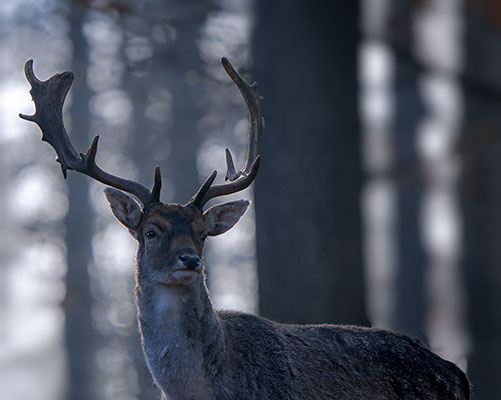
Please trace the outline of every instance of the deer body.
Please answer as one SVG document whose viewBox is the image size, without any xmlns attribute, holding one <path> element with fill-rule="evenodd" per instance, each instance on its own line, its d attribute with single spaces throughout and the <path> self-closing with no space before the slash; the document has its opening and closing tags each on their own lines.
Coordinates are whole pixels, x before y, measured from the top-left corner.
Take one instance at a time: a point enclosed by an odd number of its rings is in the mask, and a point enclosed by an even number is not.
<svg viewBox="0 0 501 400">
<path fill-rule="evenodd" d="M 416 341 L 404 336 L 382 330 L 326 325 L 282 325 L 249 314 L 213 311 L 202 275 L 183 289 L 150 286 L 138 276 L 137 297 L 141 333 L 150 371 L 167 399 L 175 400 L 192 399 L 375 399 L 467 399 L 468 383 L 463 373 L 453 364 L 441 359 Z"/>
<path fill-rule="evenodd" d="M 166 398 L 174 400 L 204 399 L 467 399 L 468 382 L 463 372 L 454 365 L 433 354 L 418 342 L 403 335 L 376 329 L 327 325 L 284 325 L 244 313 L 217 312 L 212 308 L 205 282 L 203 263 L 196 264 L 196 272 L 174 277 L 182 258 L 191 253 L 193 259 L 202 258 L 202 236 L 215 235 L 232 227 L 246 210 L 250 203 L 244 201 L 227 203 L 212 207 L 204 213 L 180 205 L 158 205 L 143 214 L 131 199 L 114 189 L 105 190 L 116 218 L 132 231 L 138 242 L 136 295 L 143 346 L 151 373 Z M 138 219 L 137 225 L 130 224 Z"/>
<path fill-rule="evenodd" d="M 210 199 L 240 191 L 251 184 L 257 173 L 259 165 L 258 144 L 265 123 L 261 117 L 261 101 L 256 84 L 249 85 L 235 72 L 228 60 L 222 59 L 223 66 L 236 84 L 248 106 L 251 118 L 248 157 L 243 170 L 235 171 L 231 154 L 227 151 L 227 178 L 232 182 L 212 187 L 217 172 L 211 175 L 186 205 L 160 203 L 161 178 L 159 167 L 155 171 L 154 186 L 150 190 L 136 182 L 114 176 L 100 169 L 96 164 L 98 137 L 94 139 L 86 154 L 78 154 L 72 146 L 63 124 L 62 113 L 63 102 L 74 77 L 70 72 L 55 75 L 46 81 L 41 81 L 34 75 L 32 59 L 25 64 L 25 71 L 36 107 L 35 115 L 20 117 L 38 124 L 43 132 L 42 139 L 55 148 L 65 178 L 67 170 L 74 170 L 87 175 L 109 186 L 105 192 L 113 213 L 138 242 L 136 262 L 136 296 L 142 344 L 149 369 L 164 399 L 177 400 L 280 400 L 284 399 L 391 400 L 465 400 L 470 398 L 469 383 L 464 373 L 453 364 L 440 358 L 416 341 L 403 335 L 378 329 L 329 325 L 285 325 L 243 313 L 214 311 L 206 286 L 202 257 L 204 241 L 207 237 L 220 235 L 233 227 L 247 210 L 250 202 L 242 200 L 218 204 L 204 211 L 204 206 Z M 130 192 L 141 204 L 122 192 Z"/>
</svg>

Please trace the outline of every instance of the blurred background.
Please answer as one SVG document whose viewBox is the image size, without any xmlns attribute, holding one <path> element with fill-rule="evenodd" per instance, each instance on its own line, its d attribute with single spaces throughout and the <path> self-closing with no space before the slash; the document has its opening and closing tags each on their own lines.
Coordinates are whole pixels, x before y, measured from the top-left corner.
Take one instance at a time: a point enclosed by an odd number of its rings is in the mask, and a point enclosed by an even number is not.
<svg viewBox="0 0 501 400">
<path fill-rule="evenodd" d="M 261 150 L 263 161 L 254 187 L 235 197 L 253 199 L 254 207 L 232 231 L 209 242 L 205 255 L 213 306 L 260 314 L 281 322 L 361 324 L 399 330 L 422 340 L 441 356 L 456 363 L 471 376 L 477 400 L 501 400 L 501 200 L 501 140 L 497 132 L 501 127 L 501 2 L 496 0 L 380 0 L 344 1 L 298 0 L 9 0 L 0 3 L 0 399 L 13 400 L 157 399 L 139 344 L 133 292 L 135 242 L 113 218 L 99 184 L 71 171 L 64 181 L 52 147 L 41 141 L 38 126 L 18 119 L 18 113 L 33 114 L 23 62 L 33 57 L 35 73 L 43 81 L 59 71 L 72 70 L 76 77 L 65 104 L 64 121 L 76 150 L 84 153 L 96 133 L 101 136 L 97 161 L 106 171 L 151 185 L 155 165 L 163 167 L 163 202 L 187 202 L 211 170 L 218 169 L 220 183 L 225 172 L 224 147 L 230 147 L 239 167 L 245 158 L 248 122 L 246 106 L 218 61 L 225 55 L 248 81 L 259 81 L 266 123 Z"/>
</svg>

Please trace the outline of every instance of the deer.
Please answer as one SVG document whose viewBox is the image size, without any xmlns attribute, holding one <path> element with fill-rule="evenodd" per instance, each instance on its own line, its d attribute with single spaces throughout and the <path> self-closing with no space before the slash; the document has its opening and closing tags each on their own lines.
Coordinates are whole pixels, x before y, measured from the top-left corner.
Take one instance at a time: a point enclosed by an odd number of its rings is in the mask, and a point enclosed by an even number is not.
<svg viewBox="0 0 501 400">
<path fill-rule="evenodd" d="M 281 324 L 256 315 L 231 311 L 216 311 L 212 306 L 206 283 L 206 269 L 202 255 L 205 239 L 223 234 L 234 226 L 248 209 L 250 202 L 246 200 L 228 201 L 203 210 L 208 200 L 239 192 L 249 186 L 256 177 L 260 162 L 259 145 L 264 126 L 261 97 L 256 83 L 249 85 L 235 70 L 226 58 L 222 58 L 222 66 L 237 87 L 248 107 L 250 118 L 247 158 L 243 167 L 237 172 L 230 151 L 226 149 L 226 183 L 213 185 L 217 172 L 211 174 L 186 204 L 170 203 L 164 204 L 160 201 L 161 179 L 160 168 L 156 166 L 151 190 L 139 183 L 109 174 L 97 166 L 96 158 L 99 135 L 95 137 L 86 153 L 77 154 L 67 134 L 62 117 L 63 104 L 74 78 L 73 72 L 62 72 L 42 82 L 34 75 L 32 59 L 26 62 L 25 71 L 36 110 L 33 115 L 20 114 L 21 118 L 36 123 L 42 131 L 42 139 L 54 148 L 65 179 L 69 170 L 74 170 L 106 185 L 104 192 L 115 217 L 130 233 L 138 244 L 135 267 L 137 315 L 142 345 L 147 365 L 163 399 L 177 400 L 264 399 L 276 400 L 321 399 L 351 400 L 358 399 L 389 400 L 398 399 L 459 400 L 470 398 L 470 385 L 467 377 L 454 363 L 444 360 L 415 339 L 393 331 L 368 327 L 333 325 L 307 325 Z"/>
</svg>

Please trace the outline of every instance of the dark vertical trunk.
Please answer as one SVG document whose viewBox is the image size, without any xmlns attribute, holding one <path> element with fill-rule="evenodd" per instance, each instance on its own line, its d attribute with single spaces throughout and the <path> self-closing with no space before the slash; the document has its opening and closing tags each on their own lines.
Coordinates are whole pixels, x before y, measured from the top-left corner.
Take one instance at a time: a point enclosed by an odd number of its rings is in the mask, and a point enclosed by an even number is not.
<svg viewBox="0 0 501 400">
<path fill-rule="evenodd" d="M 415 39 L 413 32 L 413 21 L 417 8 L 415 1 L 395 1 L 390 21 L 389 35 L 396 47 L 395 74 L 395 110 L 394 143 L 395 158 L 394 171 L 397 201 L 396 218 L 396 245 L 397 255 L 396 290 L 393 328 L 424 340 L 425 297 L 425 273 L 426 259 L 421 236 L 422 231 L 420 218 L 423 189 L 422 169 L 416 144 L 420 123 L 424 115 L 424 104 L 418 88 L 420 72 L 414 60 L 413 50 Z"/>
<path fill-rule="evenodd" d="M 189 85 L 185 77 L 188 71 L 196 71 L 200 76 L 204 75 L 204 68 L 205 64 L 200 57 L 198 46 L 198 42 L 200 38 L 200 30 L 207 13 L 207 1 L 199 3 L 199 7 L 189 7 L 190 18 L 177 25 L 178 37 L 174 51 L 166 57 L 159 57 L 164 82 L 171 92 L 174 100 L 173 109 L 173 121 L 168 133 L 171 140 L 172 150 L 167 161 L 167 175 L 176 190 L 175 198 L 180 202 L 188 202 L 199 186 L 196 158 L 197 154 L 197 148 L 200 141 L 198 129 L 198 124 L 202 115 L 202 100 L 204 96 L 204 88 L 201 83 Z"/>
<path fill-rule="evenodd" d="M 256 78 L 259 82 L 264 99 L 266 128 L 263 138 L 263 161 L 255 190 L 260 305 L 261 315 L 284 322 L 334 322 L 367 325 L 364 300 L 364 281 L 361 250 L 360 192 L 362 183 L 360 156 L 360 133 L 358 109 L 357 60 L 359 6 L 357 1 L 340 2 L 295 0 L 266 1 L 258 0 L 255 46 Z"/>
<path fill-rule="evenodd" d="M 65 235 L 65 241 L 67 249 L 67 266 L 65 310 L 65 338 L 67 349 L 68 375 L 66 399 L 77 400 L 87 400 L 95 397 L 93 389 L 92 378 L 93 345 L 94 333 L 91 320 L 91 297 L 89 287 L 88 267 L 91 256 L 92 218 L 89 202 L 89 180 L 82 175 L 70 172 L 67 180 L 69 209 L 65 221 L 66 230 Z M 71 108 L 71 139 L 75 148 L 85 152 L 88 145 L 89 113 L 88 106 L 90 91 L 86 84 L 87 52 L 87 44 L 81 33 L 82 21 L 84 10 L 72 3 L 70 18 L 71 30 L 70 36 L 74 46 L 72 69 L 76 77 L 72 92 L 78 94 L 73 97 Z"/>
<path fill-rule="evenodd" d="M 461 181 L 461 202 L 463 221 L 463 265 L 468 296 L 468 322 L 472 343 L 471 355 L 468 361 L 468 373 L 474 385 L 475 397 L 479 399 L 501 399 L 501 307 L 501 217 L 501 186 L 500 182 L 501 160 L 501 109 L 501 46 L 501 14 L 494 4 L 487 2 L 467 1 L 465 11 L 465 76 L 467 77 L 464 94 L 465 116 L 460 149 L 463 157 L 463 167 Z"/>
<path fill-rule="evenodd" d="M 176 38 L 167 49 L 155 51 L 147 66 L 135 66 L 129 62 L 124 80 L 124 90 L 133 96 L 134 104 L 134 112 L 130 127 L 132 136 L 125 152 L 133 159 L 139 172 L 138 180 L 148 186 L 152 184 L 155 165 L 160 165 L 162 171 L 163 185 L 161 200 L 165 202 L 176 201 L 182 203 L 188 201 L 197 189 L 199 184 L 196 166 L 197 147 L 200 140 L 197 125 L 202 115 L 201 102 L 204 92 L 203 84 L 189 85 L 185 79 L 187 71 L 196 71 L 203 77 L 204 62 L 200 58 L 198 44 L 200 29 L 209 9 L 210 1 L 200 1 L 196 3 L 187 3 L 171 4 L 167 10 L 165 3 L 157 3 L 157 14 L 143 13 L 129 21 L 125 19 L 122 24 L 128 33 L 139 34 L 133 30 L 148 28 L 159 21 L 162 12 L 176 31 Z M 132 347 L 136 356 L 136 365 L 139 375 L 140 390 L 139 399 L 158 398 L 158 392 L 147 369 L 140 343 L 139 334 L 132 336 Z M 167 91 L 172 97 L 172 108 L 167 111 L 172 116 L 162 123 L 146 117 L 146 110 L 151 94 L 159 90 Z M 169 20 L 170 14 L 181 17 Z"/>
<path fill-rule="evenodd" d="M 167 186 L 163 192 L 163 200 L 187 202 L 198 188 L 198 176 L 196 165 L 197 147 L 199 142 L 198 123 L 202 115 L 203 85 L 200 83 L 189 85 L 186 78 L 188 72 L 195 72 L 202 77 L 205 64 L 200 57 L 198 46 L 200 35 L 200 28 L 210 8 L 210 1 L 206 0 L 195 3 L 178 4 L 171 6 L 172 14 L 183 16 L 170 22 L 176 31 L 176 38 L 167 50 L 155 52 L 146 74 L 136 74 L 133 68 L 128 71 L 133 72 L 125 77 L 125 86 L 134 96 L 135 111 L 134 118 L 134 139 L 131 143 L 131 152 L 139 166 L 140 182 L 152 183 L 154 165 L 158 164 L 162 166 L 162 175 L 175 191 L 175 195 L 167 192 Z M 159 124 L 145 117 L 145 107 L 151 92 L 155 88 L 166 89 L 172 95 L 171 118 L 165 123 Z M 150 15 L 150 21 L 146 17 L 145 24 L 152 24 L 158 16 Z M 161 10 L 168 18 L 168 12 Z"/>
</svg>

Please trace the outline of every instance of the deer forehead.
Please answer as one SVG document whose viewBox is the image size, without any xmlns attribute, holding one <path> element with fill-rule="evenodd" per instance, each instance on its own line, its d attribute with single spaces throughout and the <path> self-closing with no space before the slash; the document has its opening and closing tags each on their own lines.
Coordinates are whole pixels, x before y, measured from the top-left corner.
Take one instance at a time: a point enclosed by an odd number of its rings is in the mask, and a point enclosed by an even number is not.
<svg viewBox="0 0 501 400">
<path fill-rule="evenodd" d="M 158 204 L 144 214 L 142 224 L 144 228 L 151 224 L 155 225 L 164 230 L 175 231 L 180 229 L 184 231 L 187 229 L 195 233 L 201 233 L 205 228 L 202 212 L 196 208 L 192 207 L 175 204 Z"/>
</svg>

